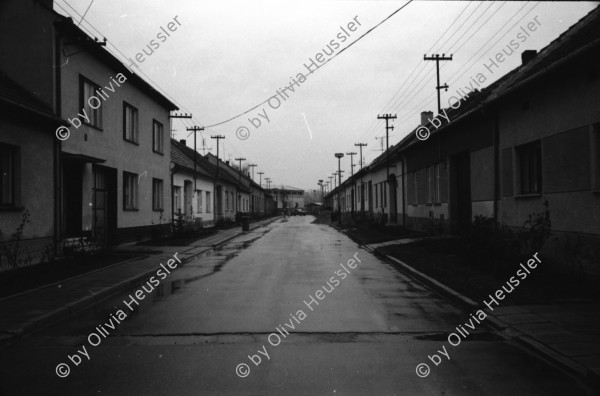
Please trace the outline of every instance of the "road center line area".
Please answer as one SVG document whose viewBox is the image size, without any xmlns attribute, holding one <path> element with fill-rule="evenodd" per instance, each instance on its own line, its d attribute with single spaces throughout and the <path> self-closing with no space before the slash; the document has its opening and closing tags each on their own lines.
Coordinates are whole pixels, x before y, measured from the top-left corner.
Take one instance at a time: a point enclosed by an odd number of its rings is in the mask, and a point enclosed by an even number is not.
<svg viewBox="0 0 600 396">
<path fill-rule="evenodd" d="M 88 346 L 89 357 L 65 378 L 59 378 L 54 371 L 57 362 L 74 353 L 98 324 L 113 313 L 138 286 L 114 296 L 86 310 L 23 338 L 0 353 L 1 395 L 18 386 L 24 394 L 130 395 L 253 394 L 329 394 L 372 395 L 455 394 L 465 395 L 510 394 L 592 394 L 567 376 L 531 356 L 485 325 L 478 326 L 458 349 L 426 378 L 415 376 L 415 367 L 424 357 L 436 350 L 468 315 L 429 289 L 363 249 L 341 232 L 326 225 L 312 223 L 313 216 L 297 216 L 254 229 L 220 247 L 183 262 L 150 293 L 128 315 L 97 347 Z M 318 294 L 340 269 L 340 265 L 348 269 L 330 293 Z M 306 306 L 312 295 L 319 305 Z M 243 363 L 245 372 L 236 373 L 236 366 Z"/>
</svg>

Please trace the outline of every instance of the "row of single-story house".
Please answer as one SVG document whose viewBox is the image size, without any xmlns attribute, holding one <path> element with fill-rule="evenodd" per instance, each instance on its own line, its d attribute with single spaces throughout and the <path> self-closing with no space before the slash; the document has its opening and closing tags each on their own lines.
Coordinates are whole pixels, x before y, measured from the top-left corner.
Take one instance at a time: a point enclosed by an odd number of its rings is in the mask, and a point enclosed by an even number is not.
<svg viewBox="0 0 600 396">
<path fill-rule="evenodd" d="M 600 8 L 596 8 L 539 52 L 530 50 L 522 52 L 522 64 L 492 84 L 461 99 L 452 99 L 434 122 L 432 112 L 422 112 L 420 125 L 407 136 L 328 194 L 324 203 L 342 211 L 372 218 L 413 229 L 441 228 L 452 231 L 471 223 L 475 216 L 486 216 L 507 227 L 521 228 L 530 214 L 544 212 L 547 201 L 553 237 L 544 249 L 545 254 L 557 261 L 577 259 L 577 265 L 586 271 L 600 272 L 600 105 Z M 424 128 L 431 132 L 425 140 Z M 438 126 L 447 117 L 451 121 Z"/>
</svg>

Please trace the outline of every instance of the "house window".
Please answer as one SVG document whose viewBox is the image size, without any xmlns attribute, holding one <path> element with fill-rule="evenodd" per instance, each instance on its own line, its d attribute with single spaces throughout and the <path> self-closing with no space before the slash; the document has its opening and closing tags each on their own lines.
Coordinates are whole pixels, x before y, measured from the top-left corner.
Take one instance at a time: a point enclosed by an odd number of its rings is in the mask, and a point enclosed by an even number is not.
<svg viewBox="0 0 600 396">
<path fill-rule="evenodd" d="M 96 95 L 96 91 L 101 87 L 82 76 L 80 78 L 80 107 L 86 117 L 81 117 L 80 120 L 84 123 L 100 129 L 102 128 L 102 100 Z"/>
<path fill-rule="evenodd" d="M 518 169 L 520 181 L 520 194 L 524 195 L 529 194 L 541 194 L 542 190 L 541 155 L 541 141 L 538 141 L 518 147 L 517 152 L 519 169 Z"/>
<path fill-rule="evenodd" d="M 228 211 L 229 209 L 229 192 L 226 191 L 225 194 L 225 210 Z"/>
<path fill-rule="evenodd" d="M 124 102 L 123 111 L 123 139 L 130 142 L 138 144 L 138 110 L 134 107 Z"/>
<path fill-rule="evenodd" d="M 163 154 L 164 152 L 163 146 L 164 138 L 164 133 L 163 124 L 160 123 L 155 120 L 153 120 L 153 151 L 157 153 Z"/>
<path fill-rule="evenodd" d="M 202 206 L 203 201 L 202 203 L 203 194 L 202 190 L 198 190 L 196 191 L 197 207 L 197 211 L 198 213 L 202 213 L 203 209 Z"/>
<path fill-rule="evenodd" d="M 123 210 L 136 210 L 138 207 L 138 185 L 137 183 L 138 175 L 131 173 L 127 172 L 123 172 Z"/>
<path fill-rule="evenodd" d="M 173 189 L 173 193 L 174 209 L 175 213 L 181 213 L 181 187 L 179 186 L 174 186 Z"/>
<path fill-rule="evenodd" d="M 379 205 L 379 194 L 378 189 L 379 191 L 379 186 L 376 186 L 375 191 L 375 207 L 378 207 Z"/>
<path fill-rule="evenodd" d="M 434 167 L 434 175 L 435 179 L 434 192 L 435 196 L 434 198 L 434 202 L 438 204 L 441 203 L 440 184 L 440 164 L 436 164 Z"/>
<path fill-rule="evenodd" d="M 18 180 L 16 163 L 18 147 L 0 144 L 0 206 L 15 206 L 15 191 L 17 180 Z"/>
<path fill-rule="evenodd" d="M 206 213 L 210 213 L 211 211 L 211 199 L 210 192 L 208 191 L 206 191 Z"/>
<path fill-rule="evenodd" d="M 152 186 L 152 202 L 153 210 L 158 211 L 163 210 L 163 181 L 159 179 L 153 179 Z"/>
<path fill-rule="evenodd" d="M 413 174 L 413 188 L 412 197 L 413 205 L 417 205 L 418 203 L 418 193 L 417 195 L 418 189 L 418 181 L 417 174 L 416 170 Z"/>
<path fill-rule="evenodd" d="M 432 170 L 430 167 L 426 168 L 426 190 L 427 204 L 432 204 L 433 202 L 432 191 Z"/>
</svg>

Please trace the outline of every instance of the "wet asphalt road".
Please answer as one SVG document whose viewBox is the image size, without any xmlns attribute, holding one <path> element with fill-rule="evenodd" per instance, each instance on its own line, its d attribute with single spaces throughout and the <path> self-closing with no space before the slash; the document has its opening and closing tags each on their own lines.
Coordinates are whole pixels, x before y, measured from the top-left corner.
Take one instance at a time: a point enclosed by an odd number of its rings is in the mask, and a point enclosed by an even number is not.
<svg viewBox="0 0 600 396">
<path fill-rule="evenodd" d="M 591 394 L 568 377 L 542 364 L 480 324 L 455 347 L 448 345 L 447 335 L 469 320 L 469 316 L 435 294 L 360 248 L 346 236 L 324 225 L 312 224 L 313 216 L 277 221 L 234 240 L 221 248 L 198 257 L 169 274 L 152 293 L 130 311 L 124 304 L 138 288 L 108 300 L 87 311 L 24 339 L 20 344 L 2 350 L 0 357 L 0 395 L 191 395 L 220 394 L 401 395 L 574 395 Z M 70 376 L 59 379 L 54 370 L 59 363 L 69 364 Z M 99 346 L 91 346 L 88 337 L 101 324 L 109 335 L 90 339 Z M 417 376 L 415 369 L 420 362 L 430 365 L 430 374 L 424 378 Z M 438 353 L 441 363 L 436 367 L 427 356 L 444 350 L 450 359 Z M 128 316 L 117 323 L 119 308 Z M 86 353 L 73 358 L 77 366 L 68 357 L 77 355 L 77 349 Z"/>
</svg>

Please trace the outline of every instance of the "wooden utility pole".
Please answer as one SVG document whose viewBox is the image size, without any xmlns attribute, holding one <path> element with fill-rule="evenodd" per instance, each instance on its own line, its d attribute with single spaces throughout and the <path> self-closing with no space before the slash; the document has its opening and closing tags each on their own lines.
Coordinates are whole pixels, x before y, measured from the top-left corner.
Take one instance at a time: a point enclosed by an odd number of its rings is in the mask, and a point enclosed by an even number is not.
<svg viewBox="0 0 600 396">
<path fill-rule="evenodd" d="M 346 155 L 349 155 L 351 159 L 351 176 L 353 176 L 353 169 L 355 165 L 353 163 L 353 156 L 357 154 L 356 152 L 348 152 L 350 153 L 346 153 Z"/>
<path fill-rule="evenodd" d="M 367 145 L 367 143 L 355 143 L 355 146 L 359 147 L 360 151 L 360 169 L 364 168 L 363 167 L 363 162 L 362 147 L 368 146 Z"/>
<path fill-rule="evenodd" d="M 196 136 L 196 132 L 205 130 L 204 129 L 204 127 L 193 126 L 192 128 L 187 128 L 188 131 L 193 131 L 194 135 L 194 194 L 196 194 L 197 188 L 196 184 L 197 172 L 197 155 Z"/>
<path fill-rule="evenodd" d="M 263 172 L 257 172 L 258 175 L 259 173 L 259 177 L 260 183 L 259 181 L 259 185 L 262 189 L 262 175 L 265 173 Z"/>
<path fill-rule="evenodd" d="M 432 54 L 432 56 L 428 57 L 424 54 L 424 61 L 436 61 L 437 80 L 437 84 L 436 88 L 437 92 L 438 112 L 438 116 L 441 112 L 441 107 L 440 90 L 444 88 L 447 92 L 448 87 L 447 83 L 442 86 L 440 84 L 440 80 L 439 61 L 453 61 L 451 54 L 450 57 L 446 57 L 444 53 L 440 56 L 439 54 Z"/>
<path fill-rule="evenodd" d="M 389 125 L 389 121 L 397 118 L 395 113 L 394 115 L 390 114 L 384 114 L 382 115 L 378 115 L 377 118 L 380 119 L 385 119 L 386 123 L 386 171 L 387 179 L 389 179 L 389 131 L 394 129 L 394 127 Z"/>
<path fill-rule="evenodd" d="M 245 158 L 235 158 L 235 160 L 239 162 L 239 174 L 238 189 L 241 190 L 241 180 L 242 170 L 241 161 L 243 161 L 247 159 Z M 237 209 L 240 213 L 241 212 L 240 208 L 241 204 L 241 193 L 242 192 L 238 191 L 238 198 L 236 203 Z"/>
<path fill-rule="evenodd" d="M 254 168 L 258 165 L 254 164 L 249 164 L 248 167 L 251 168 L 252 168 L 252 180 L 254 180 Z"/>
<path fill-rule="evenodd" d="M 217 165 L 216 169 L 216 173 L 213 190 L 215 197 L 214 195 L 213 202 L 213 213 L 215 217 L 215 221 L 217 220 L 216 217 L 217 216 L 216 209 L 216 204 L 217 198 L 219 198 L 217 194 L 217 187 L 219 172 L 219 140 L 221 139 L 225 139 L 225 136 L 219 135 L 218 135 L 211 136 L 211 139 L 216 139 L 217 141 L 217 159 L 216 163 Z"/>
</svg>

